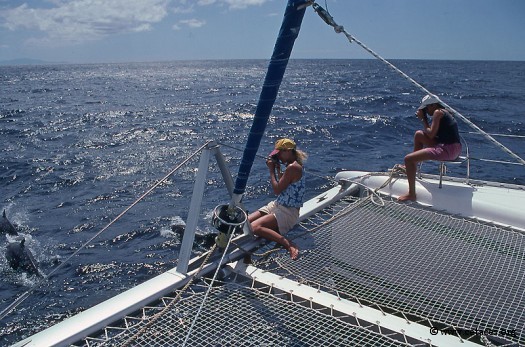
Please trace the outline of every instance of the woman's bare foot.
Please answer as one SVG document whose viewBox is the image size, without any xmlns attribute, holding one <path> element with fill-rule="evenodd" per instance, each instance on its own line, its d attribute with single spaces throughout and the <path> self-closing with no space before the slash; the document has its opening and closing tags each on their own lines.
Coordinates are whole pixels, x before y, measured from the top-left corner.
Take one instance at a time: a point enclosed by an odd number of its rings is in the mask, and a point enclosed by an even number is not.
<svg viewBox="0 0 525 347">
<path fill-rule="evenodd" d="M 406 201 L 415 201 L 416 199 L 416 195 L 414 194 L 406 194 L 406 195 L 399 196 L 397 200 L 401 202 Z"/>
<path fill-rule="evenodd" d="M 299 252 L 299 248 L 294 243 L 290 242 L 290 246 L 288 247 L 288 251 L 292 260 L 296 260 L 298 258 Z"/>
</svg>

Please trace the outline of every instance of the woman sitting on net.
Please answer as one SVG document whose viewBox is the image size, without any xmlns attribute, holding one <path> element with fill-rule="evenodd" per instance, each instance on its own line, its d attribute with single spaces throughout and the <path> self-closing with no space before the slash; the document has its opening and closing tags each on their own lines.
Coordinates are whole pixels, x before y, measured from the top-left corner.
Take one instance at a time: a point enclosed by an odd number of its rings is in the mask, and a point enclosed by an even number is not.
<svg viewBox="0 0 525 347">
<path fill-rule="evenodd" d="M 299 210 L 303 203 L 303 199 L 305 191 L 305 181 L 303 169 L 303 163 L 306 159 L 307 155 L 302 151 L 296 149 L 296 145 L 294 141 L 290 139 L 283 138 L 278 140 L 275 144 L 275 148 L 270 154 L 266 162 L 269 169 L 270 177 L 270 181 L 273 191 L 277 195 L 277 199 L 262 207 L 257 211 L 249 215 L 248 219 L 255 235 L 280 244 L 289 252 L 292 259 L 296 259 L 299 254 L 299 248 L 285 237 L 286 233 L 296 224 L 299 216 Z M 280 166 L 282 162 L 286 167 L 283 173 L 281 173 Z"/>
<path fill-rule="evenodd" d="M 432 95 L 426 95 L 422 100 L 421 104 L 417 110 L 416 115 L 422 122 L 423 126 L 423 130 L 417 130 L 414 136 L 414 150 L 405 156 L 404 160 L 409 188 L 408 193 L 399 197 L 398 201 L 416 200 L 415 180 L 416 179 L 417 163 L 428 160 L 446 161 L 455 159 L 460 155 L 462 147 L 461 146 L 457 123 L 452 114 L 441 105 L 439 99 Z M 428 123 L 427 114 L 431 117 L 431 124 Z"/>
</svg>

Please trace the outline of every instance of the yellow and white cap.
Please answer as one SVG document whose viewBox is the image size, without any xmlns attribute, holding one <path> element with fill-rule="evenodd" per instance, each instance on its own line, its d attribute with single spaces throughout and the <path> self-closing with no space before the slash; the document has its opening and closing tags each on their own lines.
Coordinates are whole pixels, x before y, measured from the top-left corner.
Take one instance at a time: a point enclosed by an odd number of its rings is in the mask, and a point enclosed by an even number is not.
<svg viewBox="0 0 525 347">
<path fill-rule="evenodd" d="M 287 138 L 283 138 L 278 140 L 277 140 L 275 144 L 275 148 L 270 154 L 270 156 L 274 156 L 279 153 L 280 150 L 296 149 L 296 143 L 292 140 Z"/>
</svg>

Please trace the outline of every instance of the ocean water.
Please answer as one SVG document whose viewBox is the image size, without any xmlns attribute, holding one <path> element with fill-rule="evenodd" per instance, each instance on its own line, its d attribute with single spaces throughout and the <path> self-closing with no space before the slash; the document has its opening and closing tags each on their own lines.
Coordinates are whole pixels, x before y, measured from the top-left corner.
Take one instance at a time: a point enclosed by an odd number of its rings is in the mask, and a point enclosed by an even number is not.
<svg viewBox="0 0 525 347">
<path fill-rule="evenodd" d="M 0 207 L 23 235 L 44 273 L 49 273 L 101 230 L 152 186 L 209 140 L 218 141 L 235 177 L 268 64 L 266 60 L 240 60 L 236 61 L 211 61 L 80 65 L 0 66 Z M 292 137 L 309 156 L 307 163 L 307 198 L 313 197 L 332 184 L 328 178 L 343 170 L 386 170 L 399 163 L 412 147 L 412 135 L 421 126 L 413 114 L 423 94 L 406 80 L 376 60 L 291 60 L 259 151 L 264 157 L 278 137 Z M 142 282 L 176 265 L 181 237 L 170 228 L 186 218 L 198 161 L 196 156 L 65 264 L 0 323 L 0 345 L 8 345 Z M 463 115 L 521 157 L 525 157 L 525 126 L 522 108 L 525 98 L 525 62 L 398 60 L 393 63 L 457 110 Z M 473 157 L 471 172 L 473 178 L 525 185 L 525 168 L 515 165 L 498 165 L 478 159 L 514 161 L 459 119 L 459 125 Z M 38 278 L 13 271 L 0 255 L 0 311 L 37 284 Z M 230 202 L 214 161 L 210 166 L 198 233 L 205 235 L 215 232 L 208 222 L 215 205 Z M 272 199 L 264 160 L 258 158 L 253 167 L 244 202 L 250 211 Z M 199 240 L 193 248 L 196 255 L 209 246 Z M 453 167 L 450 174 L 460 176 L 465 175 L 465 167 Z M 437 174 L 437 165 L 427 164 L 424 169 Z M 0 247 L 5 248 L 9 238 L 1 234 Z"/>
</svg>

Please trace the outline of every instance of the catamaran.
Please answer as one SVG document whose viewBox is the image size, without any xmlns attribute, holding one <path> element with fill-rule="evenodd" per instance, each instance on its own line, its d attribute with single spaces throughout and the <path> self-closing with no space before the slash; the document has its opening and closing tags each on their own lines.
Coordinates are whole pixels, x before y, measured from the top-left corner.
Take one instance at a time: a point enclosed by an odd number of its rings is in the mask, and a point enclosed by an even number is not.
<svg viewBox="0 0 525 347">
<path fill-rule="evenodd" d="M 310 346 L 525 346 L 525 245 L 525 186 L 474 180 L 468 171 L 471 159 L 466 145 L 458 161 L 439 163 L 439 171 L 432 174 L 419 172 L 416 183 L 417 202 L 399 203 L 397 198 L 408 190 L 406 175 L 395 167 L 388 172 L 347 171 L 337 173 L 329 189 L 306 202 L 300 211 L 300 221 L 290 234 L 302 250 L 299 260 L 291 260 L 288 254 L 253 236 L 242 204 L 248 178 L 295 41 L 298 36 L 305 11 L 312 9 L 329 25 L 401 74 L 427 95 L 427 90 L 351 35 L 324 9 L 314 1 L 289 1 L 261 93 L 235 183 L 219 143 L 206 142 L 194 155 L 201 155 L 177 267 L 19 342 L 13 346 Z M 203 255 L 190 258 L 208 169 L 212 157 L 219 168 L 229 195 L 225 197 L 225 203 L 214 208 L 212 222 L 219 232 L 215 245 Z M 521 166 L 525 161 L 471 123 L 472 127 L 511 156 Z M 447 177 L 446 165 L 460 165 L 466 169 L 465 177 Z M 30 292 L 1 313 L 8 314 Z M 461 119 L 461 114 L 445 103 L 448 109 Z"/>
</svg>

